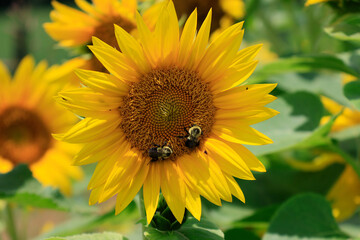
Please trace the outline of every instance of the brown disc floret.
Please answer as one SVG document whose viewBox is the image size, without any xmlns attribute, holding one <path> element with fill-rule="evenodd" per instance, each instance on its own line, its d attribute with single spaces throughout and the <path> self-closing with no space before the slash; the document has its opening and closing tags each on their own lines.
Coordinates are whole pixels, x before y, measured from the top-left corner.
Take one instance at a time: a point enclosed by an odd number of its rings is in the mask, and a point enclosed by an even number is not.
<svg viewBox="0 0 360 240">
<path fill-rule="evenodd" d="M 209 134 L 214 121 L 215 108 L 213 104 L 213 100 L 212 95 L 207 84 L 201 80 L 196 72 L 172 67 L 155 69 L 140 78 L 138 82 L 131 84 L 129 92 L 127 96 L 123 97 L 123 104 L 119 109 L 122 120 L 120 125 L 132 147 L 136 148 L 147 157 L 148 150 L 156 144 L 161 145 L 167 142 L 174 152 L 169 159 L 174 159 L 186 153 L 190 153 L 194 149 L 190 149 L 185 146 L 185 140 L 178 137 L 187 135 L 184 129 L 188 129 L 195 124 L 201 127 L 203 134 L 199 139 L 205 139 Z"/>
<path fill-rule="evenodd" d="M 10 161 L 16 165 L 22 163 L 31 164 L 36 162 L 41 159 L 41 158 L 51 146 L 51 137 L 50 132 L 41 118 L 33 111 L 17 106 L 10 106 L 0 112 L 0 156 Z"/>
</svg>

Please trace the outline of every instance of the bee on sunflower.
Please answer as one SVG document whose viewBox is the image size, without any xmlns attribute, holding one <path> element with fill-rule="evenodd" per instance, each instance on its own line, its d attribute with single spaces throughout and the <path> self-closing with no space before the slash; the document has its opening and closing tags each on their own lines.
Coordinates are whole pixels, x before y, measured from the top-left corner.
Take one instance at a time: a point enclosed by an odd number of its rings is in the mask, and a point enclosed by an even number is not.
<svg viewBox="0 0 360 240">
<path fill-rule="evenodd" d="M 64 109 L 55 102 L 53 97 L 62 85 L 60 79 L 69 77 L 78 65 L 77 60 L 65 63 L 61 66 L 54 66 L 50 69 L 47 69 L 47 65 L 44 61 L 35 66 L 33 57 L 27 56 L 21 62 L 18 67 L 12 80 L 9 72 L 6 66 L 0 61 L 0 169 L 0 173 L 5 173 L 11 171 L 17 164 L 27 164 L 32 172 L 34 177 L 45 186 L 50 186 L 59 188 L 66 195 L 70 195 L 72 190 L 71 179 L 81 179 L 83 175 L 81 168 L 73 166 L 71 166 L 71 160 L 78 147 L 62 142 L 57 141 L 51 137 L 51 133 L 62 132 L 66 130 L 76 122 L 77 118 Z"/>
<path fill-rule="evenodd" d="M 257 61 L 253 60 L 262 45 L 256 45 L 239 51 L 243 35 L 242 22 L 229 27 L 209 43 L 211 20 L 211 9 L 197 34 L 197 9 L 190 15 L 180 35 L 177 15 L 172 1 L 168 1 L 163 4 L 156 26 L 153 31 L 148 28 L 140 15 L 136 13 L 136 22 L 139 38 L 136 39 L 120 26 L 115 26 L 115 35 L 121 52 L 95 37 L 92 45 L 88 47 L 111 74 L 87 70 L 78 70 L 77 74 L 87 87 L 60 92 L 56 100 L 75 114 L 86 117 L 64 134 L 55 135 L 57 138 L 70 143 L 82 143 L 85 147 L 75 156 L 75 163 L 80 165 L 98 162 L 88 187 L 91 191 L 89 204 L 102 203 L 117 194 L 116 213 L 120 213 L 132 200 L 142 187 L 148 223 L 152 219 L 157 207 L 160 190 L 176 219 L 181 223 L 186 207 L 196 219 L 200 219 L 201 213 L 200 195 L 217 205 L 221 205 L 221 199 L 232 202 L 232 195 L 245 202 L 244 196 L 234 177 L 254 181 L 253 171 L 265 172 L 264 165 L 242 144 L 259 145 L 273 143 L 269 138 L 250 126 L 272 117 L 279 112 L 264 106 L 277 98 L 269 94 L 277 84 L 263 84 L 245 85 L 244 83 L 256 67 Z"/>
</svg>

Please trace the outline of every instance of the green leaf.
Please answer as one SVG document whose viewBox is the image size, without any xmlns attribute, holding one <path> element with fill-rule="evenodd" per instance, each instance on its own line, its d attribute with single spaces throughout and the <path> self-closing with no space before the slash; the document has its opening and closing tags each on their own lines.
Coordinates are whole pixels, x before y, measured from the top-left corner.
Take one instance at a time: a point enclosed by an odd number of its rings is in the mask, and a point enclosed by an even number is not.
<svg viewBox="0 0 360 240">
<path fill-rule="evenodd" d="M 128 238 L 123 237 L 121 234 L 108 232 L 104 232 L 105 233 L 82 234 L 66 237 L 54 237 L 48 238 L 45 240 L 125 240 Z"/>
<path fill-rule="evenodd" d="M 261 146 L 247 146 L 255 155 L 262 155 L 276 152 L 291 148 L 295 146 L 311 136 L 313 132 L 319 125 L 320 120 L 323 115 L 324 109 L 319 97 L 313 94 L 306 92 L 295 92 L 297 93 L 285 94 L 267 106 L 281 112 L 278 115 L 268 120 L 255 125 L 253 127 L 271 138 L 274 143 L 272 144 Z"/>
<path fill-rule="evenodd" d="M 355 76 L 359 76 L 359 74 L 351 68 L 345 64 L 342 60 L 332 55 L 316 55 L 312 56 L 294 57 L 280 59 L 274 62 L 270 63 L 266 65 L 262 68 L 256 71 L 255 76 L 252 76 L 251 83 L 263 81 L 267 79 L 271 76 L 291 72 L 304 73 L 315 72 L 319 70 L 326 70 L 337 71 L 349 74 Z"/>
<path fill-rule="evenodd" d="M 305 237 L 346 239 L 348 236 L 340 230 L 332 214 L 330 205 L 326 199 L 320 195 L 309 193 L 295 196 L 284 203 L 278 210 L 273 217 L 267 232 L 263 240 L 274 239 L 270 236 L 279 235 L 277 236 L 296 237 Z"/>
<path fill-rule="evenodd" d="M 5 174 L 0 174 L 0 199 L 4 199 L 8 201 L 14 202 L 25 205 L 42 208 L 47 208 L 61 210 L 69 210 L 71 205 L 61 194 L 59 191 L 49 187 L 45 188 L 35 179 L 31 176 L 33 175 L 26 165 L 20 165 L 16 167 L 11 171 Z"/>
<path fill-rule="evenodd" d="M 260 240 L 260 237 L 259 237 L 255 234 L 252 232 L 242 228 L 233 228 L 235 229 L 230 229 L 226 231 L 225 232 L 225 239 L 228 240 L 237 240 L 241 239 L 252 240 Z"/>
<path fill-rule="evenodd" d="M 224 236 L 223 232 L 211 222 L 203 218 L 199 223 L 194 217 L 189 217 L 185 223 L 178 230 L 174 231 L 160 231 L 156 229 L 149 227 L 146 228 L 145 235 L 146 239 L 151 240 L 198 240 L 204 239 L 209 240 L 223 240 Z"/>
<path fill-rule="evenodd" d="M 287 73 L 281 75 L 273 76 L 268 79 L 269 82 L 274 82 L 278 83 L 277 89 L 278 89 L 287 93 L 302 91 L 313 93 L 317 95 L 323 95 L 336 101 L 345 106 L 351 106 L 351 104 L 348 100 L 343 93 L 343 85 L 342 81 L 343 79 L 343 75 L 338 73 L 305 73 L 301 74 L 291 73 Z"/>
<path fill-rule="evenodd" d="M 349 14 L 336 21 L 335 23 L 324 29 L 326 33 L 330 35 L 330 36 L 340 40 L 347 41 L 353 41 L 360 42 L 360 18 L 359 14 Z"/>
<path fill-rule="evenodd" d="M 360 82 L 358 81 L 354 81 L 347 83 L 344 87 L 343 92 L 344 90 L 344 94 L 359 111 L 360 109 Z"/>
</svg>

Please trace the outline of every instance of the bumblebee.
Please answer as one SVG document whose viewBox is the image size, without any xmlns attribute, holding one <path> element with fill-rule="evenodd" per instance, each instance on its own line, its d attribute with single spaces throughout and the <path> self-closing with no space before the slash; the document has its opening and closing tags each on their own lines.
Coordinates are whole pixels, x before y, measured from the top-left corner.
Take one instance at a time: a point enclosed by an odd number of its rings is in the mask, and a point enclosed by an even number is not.
<svg viewBox="0 0 360 240">
<path fill-rule="evenodd" d="M 155 147 L 149 149 L 148 154 L 151 159 L 150 162 L 154 162 L 160 160 L 164 160 L 170 157 L 173 152 L 173 151 L 169 145 L 168 147 L 166 141 L 162 146 L 155 144 L 154 145 Z"/>
<path fill-rule="evenodd" d="M 196 147 L 199 146 L 200 142 L 199 138 L 202 134 L 202 130 L 201 129 L 198 125 L 194 124 L 189 130 L 186 130 L 186 128 L 184 128 L 187 134 L 188 135 L 182 136 L 177 136 L 180 138 L 186 138 L 185 145 L 187 147 L 191 149 Z"/>
</svg>

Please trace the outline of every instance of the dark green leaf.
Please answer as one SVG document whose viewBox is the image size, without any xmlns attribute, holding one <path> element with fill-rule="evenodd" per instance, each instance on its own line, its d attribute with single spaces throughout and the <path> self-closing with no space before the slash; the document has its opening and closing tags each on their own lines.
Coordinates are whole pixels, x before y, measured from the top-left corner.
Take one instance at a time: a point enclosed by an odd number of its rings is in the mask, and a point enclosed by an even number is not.
<svg viewBox="0 0 360 240">
<path fill-rule="evenodd" d="M 260 236 L 259 238 L 257 235 L 250 231 L 246 230 L 242 228 L 233 228 L 235 229 L 230 229 L 226 231 L 225 231 L 224 235 L 226 240 L 237 240 L 241 239 L 248 240 L 260 240 Z"/>
<path fill-rule="evenodd" d="M 354 81 L 347 83 L 344 87 L 344 93 L 345 95 L 358 110 L 360 110 L 360 81 Z"/>
<path fill-rule="evenodd" d="M 263 239 L 266 240 L 272 235 L 277 235 L 291 237 L 291 236 L 298 237 L 307 237 L 332 238 L 345 239 L 348 237 L 345 233 L 341 232 L 332 214 L 330 205 L 324 197 L 316 194 L 308 193 L 309 194 L 304 194 L 293 197 L 283 204 L 275 214 L 271 222 L 267 233 Z"/>
<path fill-rule="evenodd" d="M 104 232 L 105 233 L 82 234 L 66 237 L 52 237 L 45 240 L 125 240 L 128 238 L 123 237 L 121 234 L 108 232 Z"/>
</svg>

